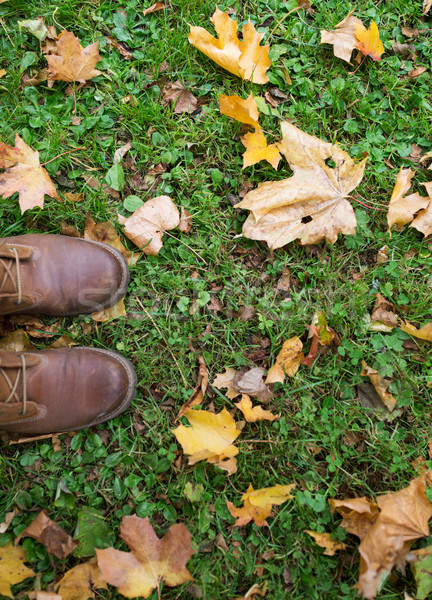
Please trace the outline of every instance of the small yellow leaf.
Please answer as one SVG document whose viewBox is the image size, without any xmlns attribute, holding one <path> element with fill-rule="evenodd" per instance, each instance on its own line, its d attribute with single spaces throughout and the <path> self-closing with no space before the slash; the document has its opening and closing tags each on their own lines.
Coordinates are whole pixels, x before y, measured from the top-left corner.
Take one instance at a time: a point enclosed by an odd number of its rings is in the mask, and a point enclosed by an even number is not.
<svg viewBox="0 0 432 600">
<path fill-rule="evenodd" d="M 14 597 L 9 586 L 19 583 L 29 577 L 34 577 L 35 573 L 23 564 L 27 560 L 24 548 L 20 547 L 15 547 L 11 542 L 4 546 L 0 546 L 0 594 L 12 598 Z"/>
<path fill-rule="evenodd" d="M 238 121 L 252 126 L 259 129 L 258 118 L 259 120 L 259 112 L 257 104 L 252 93 L 251 93 L 247 99 L 243 99 L 236 95 L 230 96 L 220 95 L 219 100 L 220 112 L 225 115 Z"/>
<path fill-rule="evenodd" d="M 269 162 L 274 169 L 277 169 L 281 158 L 277 144 L 268 145 L 265 137 L 261 130 L 253 132 L 249 132 L 242 137 L 241 140 L 247 151 L 243 155 L 243 168 L 253 165 L 263 160 Z"/>
<path fill-rule="evenodd" d="M 252 403 L 249 396 L 244 394 L 239 402 L 234 404 L 243 414 L 247 422 L 255 422 L 261 420 L 266 420 L 273 421 L 279 418 L 279 416 L 275 415 L 269 411 L 265 410 L 260 406 L 252 407 Z"/>
<path fill-rule="evenodd" d="M 304 358 L 304 354 L 302 352 L 303 345 L 299 337 L 295 337 L 285 341 L 277 357 L 274 365 L 270 369 L 266 379 L 266 384 L 278 382 L 283 383 L 285 378 L 285 374 L 292 378 L 295 375 Z"/>
<path fill-rule="evenodd" d="M 330 556 L 335 555 L 336 551 L 346 549 L 346 544 L 336 541 L 332 539 L 329 533 L 324 533 L 316 532 L 309 530 L 305 530 L 306 533 L 312 537 L 319 546 L 325 549 L 324 554 Z"/>
<path fill-rule="evenodd" d="M 422 327 L 418 329 L 407 321 L 406 321 L 401 324 L 400 328 L 405 332 L 413 336 L 427 341 L 432 342 L 432 321 Z"/>
<path fill-rule="evenodd" d="M 241 498 L 244 502 L 243 507 L 238 508 L 228 501 L 226 503 L 231 515 L 237 519 L 235 526 L 242 526 L 253 520 L 257 526 L 268 526 L 266 519 L 270 516 L 273 505 L 280 505 L 292 497 L 291 492 L 295 485 L 294 483 L 286 486 L 279 485 L 255 490 L 250 484 L 247 492 Z"/>
<path fill-rule="evenodd" d="M 381 60 L 381 55 L 385 52 L 384 47 L 379 37 L 379 31 L 376 23 L 372 21 L 369 29 L 366 30 L 364 26 L 358 24 L 356 25 L 355 34 L 358 41 L 355 46 L 365 55 L 368 55 L 375 61 Z"/>
<path fill-rule="evenodd" d="M 389 231 L 395 223 L 399 228 L 413 220 L 415 213 L 422 209 L 427 207 L 430 199 L 420 196 L 419 192 L 404 196 L 411 186 L 411 180 L 414 174 L 414 170 L 410 168 L 401 168 L 398 174 L 389 204 L 387 218 Z"/>
</svg>

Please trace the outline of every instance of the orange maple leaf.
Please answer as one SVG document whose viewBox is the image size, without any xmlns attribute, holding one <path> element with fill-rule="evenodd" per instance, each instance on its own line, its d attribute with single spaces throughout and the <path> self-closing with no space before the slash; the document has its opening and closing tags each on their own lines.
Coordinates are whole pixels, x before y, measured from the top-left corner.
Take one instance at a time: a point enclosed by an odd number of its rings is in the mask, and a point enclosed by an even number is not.
<svg viewBox="0 0 432 600">
<path fill-rule="evenodd" d="M 46 194 L 54 198 L 59 198 L 55 187 L 46 170 L 40 164 L 38 152 L 33 150 L 16 134 L 15 143 L 15 148 L 0 142 L 0 169 L 4 169 L 4 173 L 0 173 L 0 194 L 5 198 L 10 197 L 13 193 L 18 192 L 19 196 L 19 202 L 22 214 L 29 209 L 36 207 L 42 208 L 44 203 L 44 195 Z"/>
<path fill-rule="evenodd" d="M 228 509 L 232 516 L 237 519 L 234 526 L 244 526 L 252 520 L 258 526 L 268 526 L 266 519 L 271 515 L 272 505 L 280 505 L 289 499 L 293 498 L 290 491 L 295 487 L 295 483 L 288 485 L 276 485 L 268 488 L 264 488 L 256 490 L 250 484 L 247 492 L 240 497 L 244 502 L 243 507 L 237 508 L 233 503 L 226 501 Z"/>
<path fill-rule="evenodd" d="M 78 38 L 71 32 L 63 31 L 60 35 L 53 49 L 55 52 L 47 55 L 48 67 L 48 86 L 52 87 L 54 81 L 78 82 L 83 83 L 101 74 L 100 71 L 94 68 L 100 57 L 98 50 L 98 41 L 84 48 L 80 44 Z"/>
<path fill-rule="evenodd" d="M 362 25 L 357 24 L 356 26 L 355 33 L 357 40 L 356 46 L 364 55 L 369 56 L 375 61 L 381 60 L 381 56 L 385 50 L 383 45 L 379 37 L 379 31 L 376 23 L 372 21 L 369 29 L 367 29 Z"/>
<path fill-rule="evenodd" d="M 147 598 L 153 590 L 159 587 L 160 582 L 164 581 L 168 586 L 174 587 L 193 579 L 185 565 L 194 552 L 191 546 L 191 535 L 184 524 L 173 524 L 161 540 L 157 537 L 150 523 L 148 518 L 143 519 L 134 515 L 123 517 L 121 528 L 121 536 L 130 548 L 132 552 L 125 552 L 110 548 L 102 550 L 96 550 L 98 563 L 103 577 L 110 584 L 116 586 L 121 594 L 129 598 L 135 598 L 139 596 Z"/>
</svg>

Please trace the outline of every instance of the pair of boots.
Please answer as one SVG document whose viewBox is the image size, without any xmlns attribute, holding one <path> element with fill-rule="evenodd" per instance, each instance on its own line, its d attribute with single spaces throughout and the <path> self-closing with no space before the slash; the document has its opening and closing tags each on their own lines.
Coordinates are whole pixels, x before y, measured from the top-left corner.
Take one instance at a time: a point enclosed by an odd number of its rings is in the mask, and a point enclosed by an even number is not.
<svg viewBox="0 0 432 600">
<path fill-rule="evenodd" d="M 34 435 L 75 430 L 99 424 L 117 416 L 128 407 L 135 394 L 136 377 L 132 364 L 118 353 L 102 349 L 79 347 L 75 348 L 17 352 L 0 350 L 0 431 L 16 432 Z M 98 311 L 113 305 L 125 295 L 129 281 L 128 265 L 120 252 L 102 243 L 63 236 L 31 234 L 0 239 L 0 315 L 23 314 L 40 314 L 68 316 Z"/>
</svg>

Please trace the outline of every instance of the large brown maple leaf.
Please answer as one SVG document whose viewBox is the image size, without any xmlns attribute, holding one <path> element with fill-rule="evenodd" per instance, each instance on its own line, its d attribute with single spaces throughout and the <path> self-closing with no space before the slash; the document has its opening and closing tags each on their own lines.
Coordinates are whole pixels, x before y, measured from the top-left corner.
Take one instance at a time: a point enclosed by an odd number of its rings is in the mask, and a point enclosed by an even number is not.
<svg viewBox="0 0 432 600">
<path fill-rule="evenodd" d="M 70 82 L 77 82 L 84 83 L 88 80 L 100 75 L 100 71 L 94 68 L 100 57 L 98 50 L 98 41 L 84 48 L 80 44 L 78 38 L 71 32 L 63 31 L 60 35 L 55 47 L 55 53 L 47 54 L 48 68 L 48 86 L 52 87 L 54 80 Z"/>
<path fill-rule="evenodd" d="M 366 158 L 357 163 L 336 144 L 326 142 L 304 132 L 288 122 L 282 122 L 283 141 L 277 146 L 292 168 L 294 175 L 285 180 L 260 183 L 258 188 L 249 192 L 236 208 L 249 209 L 252 213 L 243 225 L 243 235 L 251 239 L 265 240 L 272 249 L 281 247 L 297 238 L 303 244 L 312 244 L 324 239 L 334 244 L 339 233 L 354 234 L 356 229 L 356 218 L 353 208 L 346 198 L 362 179 L 365 167 Z"/>
<path fill-rule="evenodd" d="M 46 170 L 40 164 L 38 152 L 33 150 L 16 134 L 15 147 L 12 147 L 0 142 L 0 169 L 5 169 L 0 175 L 0 193 L 4 198 L 8 198 L 15 192 L 19 192 L 19 202 L 22 213 L 37 206 L 43 208 L 44 196 L 46 194 L 54 198 L 59 198 L 55 187 Z"/>
</svg>

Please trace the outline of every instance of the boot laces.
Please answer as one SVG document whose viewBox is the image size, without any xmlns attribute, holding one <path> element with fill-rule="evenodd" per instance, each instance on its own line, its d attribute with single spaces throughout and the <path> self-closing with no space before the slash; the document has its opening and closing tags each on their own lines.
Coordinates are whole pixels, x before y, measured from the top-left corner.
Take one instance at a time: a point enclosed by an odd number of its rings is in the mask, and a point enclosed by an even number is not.
<svg viewBox="0 0 432 600">
<path fill-rule="evenodd" d="M 6 283 L 9 276 L 12 281 L 17 295 L 16 305 L 19 305 L 22 300 L 22 289 L 20 273 L 20 261 L 19 257 L 18 252 L 15 247 L 11 247 L 10 250 L 13 253 L 16 265 L 16 282 L 13 276 L 12 269 L 12 263 L 9 263 L 9 259 L 0 259 L 0 265 L 2 265 L 4 270 L 4 274 L 2 279 L 0 282 L 0 295 Z"/>
<path fill-rule="evenodd" d="M 4 378 L 10 389 L 9 395 L 3 403 L 7 403 L 12 400 L 19 403 L 21 400 L 23 405 L 22 410 L 20 414 L 26 415 L 27 403 L 27 385 L 26 368 L 27 368 L 26 361 L 26 357 L 22 353 L 19 357 L 22 363 L 14 382 L 12 382 L 6 371 L 6 369 L 0 368 L 0 373 Z M 20 399 L 18 392 L 18 387 L 21 377 L 22 379 L 22 399 Z"/>
</svg>

